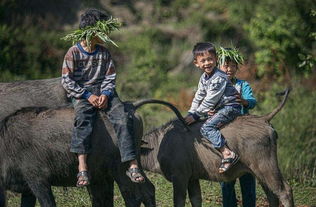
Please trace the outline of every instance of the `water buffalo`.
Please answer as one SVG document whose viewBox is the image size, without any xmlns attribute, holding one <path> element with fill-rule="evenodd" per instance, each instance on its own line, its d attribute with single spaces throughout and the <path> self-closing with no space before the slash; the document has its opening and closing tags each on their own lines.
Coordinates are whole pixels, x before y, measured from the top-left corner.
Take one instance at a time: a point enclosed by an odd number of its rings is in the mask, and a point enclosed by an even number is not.
<svg viewBox="0 0 316 207">
<path fill-rule="evenodd" d="M 0 96 L 2 97 L 0 101 L 0 120 L 2 120 L 9 115 L 20 109 L 27 107 L 54 107 L 63 106 L 69 104 L 69 101 L 64 90 L 61 85 L 61 78 L 54 78 L 50 79 L 34 80 L 19 81 L 4 83 L 0 83 Z"/>
<path fill-rule="evenodd" d="M 277 134 L 275 130 L 269 122 L 282 108 L 288 96 L 289 90 L 287 90 L 285 97 L 280 105 L 268 115 L 262 116 L 247 115 L 238 117 L 235 121 L 221 129 L 229 147 L 240 155 L 240 161 L 228 171 L 223 174 L 218 174 L 218 167 L 220 166 L 221 156 L 219 152 L 213 148 L 209 142 L 200 136 L 200 128 L 203 123 L 199 122 L 190 126 L 190 131 L 184 130 L 182 124 L 177 120 L 172 121 L 154 130 L 143 137 L 144 145 L 142 146 L 141 163 L 144 169 L 154 172 L 162 174 L 173 184 L 173 192 L 174 206 L 179 207 L 184 207 L 187 192 L 188 192 L 190 201 L 193 207 L 201 207 L 202 200 L 199 179 L 218 181 L 230 181 L 236 179 L 248 171 L 257 177 L 268 198 L 270 206 L 275 207 L 279 207 L 279 201 L 286 207 L 294 207 L 294 202 L 291 187 L 287 184 L 282 176 L 278 166 L 277 155 Z"/>
<path fill-rule="evenodd" d="M 77 160 L 75 155 L 69 152 L 69 149 L 74 116 L 72 108 L 49 109 L 36 107 L 38 108 L 25 108 L 7 117 L 1 125 L 0 134 L 0 150 L 2 153 L 0 159 L 0 183 L 5 189 L 21 193 L 33 193 L 39 201 L 42 207 L 51 207 L 56 206 L 53 195 L 51 190 L 51 186 L 75 186 L 77 169 Z M 124 166 L 121 164 L 119 152 L 117 146 L 117 139 L 109 121 L 104 113 L 99 114 L 92 137 L 92 152 L 88 158 L 88 163 L 92 179 L 88 189 L 91 193 L 93 206 L 113 206 L 113 179 L 117 182 L 124 198 L 126 202 L 126 206 L 140 206 L 140 201 L 144 202 L 146 206 L 155 206 L 154 191 L 154 187 L 149 180 L 143 184 L 135 184 L 131 182 L 124 173 Z"/>
<path fill-rule="evenodd" d="M 0 104 L 0 149 L 2 153 L 0 160 L 0 186 L 14 191 L 23 193 L 22 200 L 22 206 L 35 206 L 35 198 L 32 193 L 38 198 L 42 206 L 56 206 L 50 189 L 50 185 L 65 186 L 71 186 L 74 184 L 77 162 L 74 155 L 68 152 L 69 138 L 73 124 L 71 108 L 59 109 L 59 111 L 49 110 L 42 107 L 55 107 L 69 105 L 64 89 L 60 86 L 60 78 L 26 81 L 20 81 L 8 83 L 0 83 L 0 94 L 2 97 Z M 115 179 L 119 186 L 127 206 L 139 206 L 140 201 L 144 202 L 147 206 L 155 206 L 154 195 L 154 187 L 148 179 L 146 183 L 141 185 L 136 185 L 131 183 L 122 172 L 118 150 L 116 146 L 116 137 L 113 137 L 113 132 L 106 121 L 106 117 L 102 116 L 98 125 L 100 130 L 111 130 L 103 132 L 95 138 L 94 142 L 101 142 L 90 157 L 89 162 L 93 179 L 92 184 L 89 189 L 92 200 L 93 206 L 113 206 L 113 180 Z M 138 122 L 134 122 L 138 137 L 142 135 L 142 125 Z M 52 114 L 59 115 L 59 120 L 55 119 L 49 115 Z M 48 124 L 47 120 L 56 121 L 54 124 Z M 0 196 L 4 196 L 3 191 L 1 191 Z M 66 114 L 61 114 L 63 110 Z M 61 115 L 67 116 L 67 119 Z"/>
</svg>

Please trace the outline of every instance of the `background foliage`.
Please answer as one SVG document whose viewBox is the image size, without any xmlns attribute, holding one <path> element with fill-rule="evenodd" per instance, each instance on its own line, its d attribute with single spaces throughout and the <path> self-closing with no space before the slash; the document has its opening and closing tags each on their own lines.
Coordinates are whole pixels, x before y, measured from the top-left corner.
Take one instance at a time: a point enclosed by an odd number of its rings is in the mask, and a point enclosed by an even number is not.
<svg viewBox="0 0 316 207">
<path fill-rule="evenodd" d="M 293 90 L 285 107 L 272 122 L 279 135 L 279 157 L 280 165 L 286 177 L 293 182 L 310 186 L 315 186 L 316 159 L 315 155 L 316 147 L 315 67 L 316 47 L 316 2 L 309 0 L 242 0 L 238 1 L 224 0 L 176 0 L 172 1 L 162 0 L 116 0 L 76 0 L 70 1 L 62 0 L 57 3 L 51 0 L 44 1 L 38 0 L 25 1 L 21 0 L 1 0 L 0 5 L 0 81 L 6 81 L 58 77 L 61 73 L 61 66 L 64 54 L 71 45 L 60 38 L 77 27 L 79 14 L 88 6 L 103 9 L 123 21 L 123 28 L 109 37 L 119 45 L 119 49 L 108 45 L 118 69 L 118 90 L 124 100 L 134 100 L 142 98 L 157 98 L 173 102 L 185 114 L 189 107 L 200 73 L 192 64 L 191 48 L 197 41 L 210 41 L 222 46 L 228 46 L 232 44 L 241 50 L 247 62 L 241 67 L 238 76 L 250 82 L 258 100 L 258 105 L 252 113 L 265 114 L 272 110 L 278 103 L 275 93 L 291 85 Z M 164 108 L 156 106 L 148 106 L 141 110 L 148 129 L 167 121 L 173 115 Z"/>
</svg>

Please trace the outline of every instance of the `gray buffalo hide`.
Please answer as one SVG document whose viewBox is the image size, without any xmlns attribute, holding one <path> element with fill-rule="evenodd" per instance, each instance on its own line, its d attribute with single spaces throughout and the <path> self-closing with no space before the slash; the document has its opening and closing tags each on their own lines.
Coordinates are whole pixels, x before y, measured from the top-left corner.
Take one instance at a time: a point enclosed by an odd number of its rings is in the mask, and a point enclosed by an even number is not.
<svg viewBox="0 0 316 207">
<path fill-rule="evenodd" d="M 174 206 L 179 207 L 184 207 L 187 192 L 189 195 L 190 201 L 193 207 L 201 207 L 202 203 L 201 192 L 199 183 L 199 179 L 218 181 L 230 181 L 235 179 L 247 172 L 252 173 L 259 181 L 266 193 L 269 201 L 270 206 L 278 207 L 280 202 L 286 207 L 294 207 L 292 191 L 290 186 L 286 182 L 282 176 L 278 166 L 277 155 L 277 134 L 275 130 L 269 122 L 273 117 L 283 106 L 288 95 L 288 91 L 283 101 L 274 111 L 264 116 L 255 116 L 251 115 L 241 116 L 237 118 L 231 123 L 224 127 L 221 131 L 226 140 L 229 147 L 240 156 L 240 161 L 234 166 L 226 172 L 221 175 L 218 171 L 221 160 L 221 155 L 206 139 L 201 136 L 200 131 L 203 122 L 199 122 L 191 125 L 189 131 L 184 130 L 182 123 L 178 120 L 172 121 L 146 134 L 143 138 L 141 161 L 143 167 L 150 171 L 163 174 L 173 185 L 173 191 Z"/>
<path fill-rule="evenodd" d="M 78 161 L 75 155 L 69 151 L 73 121 L 73 109 L 69 107 L 69 101 L 60 83 L 60 78 L 51 79 L 22 81 L 7 83 L 0 83 L 0 130 L 0 185 L 6 189 L 32 196 L 33 193 L 40 201 L 41 206 L 55 206 L 55 202 L 51 193 L 50 186 L 75 186 Z M 139 206 L 141 201 L 148 206 L 155 206 L 154 195 L 154 188 L 148 178 L 146 184 L 138 185 L 132 184 L 125 174 L 124 166 L 120 163 L 120 158 L 115 135 L 107 117 L 97 120 L 98 133 L 94 132 L 92 146 L 94 146 L 92 155 L 87 159 L 92 179 L 92 183 L 89 189 L 94 206 L 113 206 L 113 180 L 117 181 L 127 206 Z M 138 133 L 138 138 L 142 133 L 142 122 L 135 123 L 134 132 Z M 46 109 L 48 108 L 59 108 L 57 109 Z"/>
</svg>

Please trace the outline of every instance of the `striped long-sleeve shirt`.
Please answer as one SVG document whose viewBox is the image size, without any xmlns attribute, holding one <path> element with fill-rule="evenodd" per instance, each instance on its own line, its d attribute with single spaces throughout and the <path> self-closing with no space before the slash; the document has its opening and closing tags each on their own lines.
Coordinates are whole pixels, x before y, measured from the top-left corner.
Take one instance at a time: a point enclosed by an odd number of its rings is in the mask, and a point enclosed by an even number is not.
<svg viewBox="0 0 316 207">
<path fill-rule="evenodd" d="M 193 114 L 199 117 L 207 114 L 207 111 L 230 105 L 240 105 L 236 100 L 237 91 L 232 84 L 225 73 L 215 67 L 213 73 L 210 75 L 203 73 L 199 81 L 198 88 L 196 92 L 190 108 L 189 113 Z"/>
<path fill-rule="evenodd" d="M 110 54 L 108 50 L 101 46 L 97 45 L 95 51 L 91 53 L 85 51 L 79 43 L 78 43 L 69 49 L 65 56 L 62 68 L 62 85 L 67 92 L 69 97 L 80 98 L 89 98 L 91 94 L 97 95 L 98 96 L 102 94 L 109 96 L 109 97 L 113 95 L 115 87 L 116 74 L 114 65 Z"/>
</svg>

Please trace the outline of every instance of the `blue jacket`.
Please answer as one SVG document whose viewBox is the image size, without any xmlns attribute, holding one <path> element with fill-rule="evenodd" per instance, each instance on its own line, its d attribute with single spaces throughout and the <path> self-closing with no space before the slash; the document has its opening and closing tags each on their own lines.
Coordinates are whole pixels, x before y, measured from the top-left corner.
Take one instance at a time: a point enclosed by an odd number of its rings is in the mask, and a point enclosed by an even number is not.
<svg viewBox="0 0 316 207">
<path fill-rule="evenodd" d="M 241 115 L 242 114 L 247 114 L 249 113 L 249 109 L 253 109 L 256 105 L 257 102 L 254 96 L 253 97 L 253 93 L 252 89 L 247 81 L 243 80 L 242 80 L 235 78 L 235 79 L 231 81 L 233 82 L 234 86 L 239 93 L 241 94 L 242 98 L 248 101 L 248 106 L 246 107 L 242 107 Z"/>
</svg>

